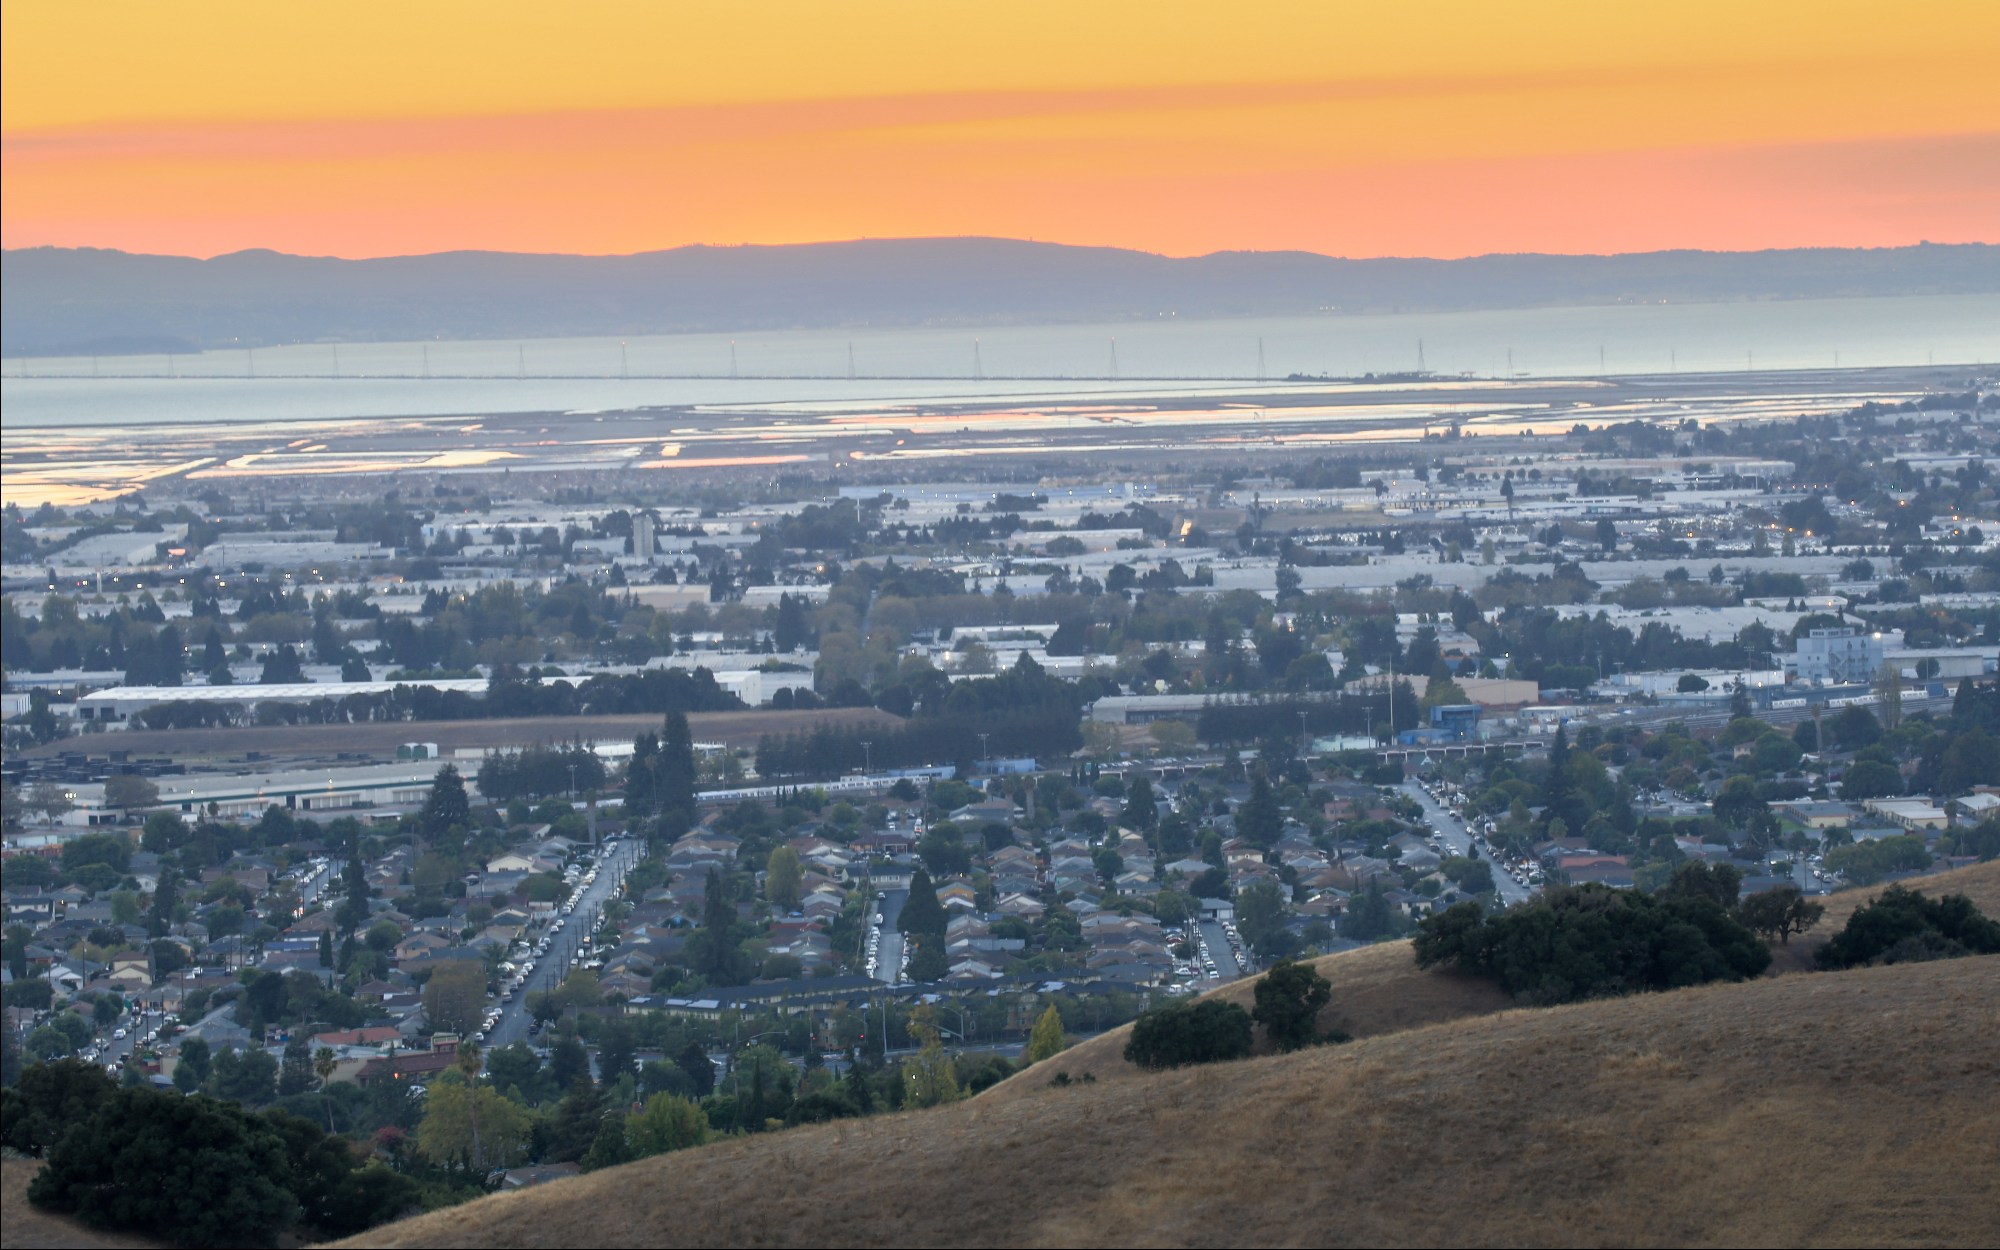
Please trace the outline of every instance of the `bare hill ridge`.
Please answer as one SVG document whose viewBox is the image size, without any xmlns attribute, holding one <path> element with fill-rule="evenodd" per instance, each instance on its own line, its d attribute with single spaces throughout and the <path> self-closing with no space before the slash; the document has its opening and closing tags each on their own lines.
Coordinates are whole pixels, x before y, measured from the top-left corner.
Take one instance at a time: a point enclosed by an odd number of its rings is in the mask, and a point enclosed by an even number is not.
<svg viewBox="0 0 2000 1250">
<path fill-rule="evenodd" d="M 1333 999 L 1318 1015 L 1319 1033 L 1344 1032 L 1356 1038 L 1374 1037 L 1472 1016 L 1487 1015 L 1514 1006 L 1511 997 L 1490 981 L 1451 974 L 1421 971 L 1415 967 L 1410 942 L 1403 940 L 1317 958 L 1312 966 L 1332 984 Z M 1117 1082 L 1145 1077 L 1145 1072 L 1122 1057 L 1132 1026 L 1125 1025 L 1086 1040 L 1005 1080 L 977 1096 L 982 1103 L 998 1103 L 1035 1095 L 1060 1070 L 1077 1079 L 1087 1072 L 1098 1082 Z M 1200 998 L 1220 998 L 1252 1010 L 1257 977 L 1248 977 L 1207 992 Z M 1268 1054 L 1271 1048 L 1259 1030 L 1257 1053 Z"/>
<path fill-rule="evenodd" d="M 1319 1033 L 1343 1032 L 1359 1039 L 1505 1010 L 1515 1004 L 1499 987 L 1485 980 L 1416 969 L 1409 940 L 1403 940 L 1321 957 L 1311 963 L 1332 985 L 1332 999 L 1316 1020 Z M 1131 1031 L 1129 1024 L 1093 1037 L 979 1094 L 980 1101 L 995 1103 L 1031 1095 L 1061 1070 L 1074 1078 L 1088 1072 L 1097 1082 L 1130 1080 L 1145 1074 L 1121 1054 Z M 1882 895 L 1886 885 L 1825 896 L 1826 914 L 1817 928 L 1783 946 L 1773 945 L 1772 976 L 1813 970 L 1813 953 L 1844 926 L 1855 911 Z M 2000 860 L 1916 879 L 1907 883 L 1929 895 L 1966 894 L 1983 913 L 2000 917 Z M 1204 993 L 1201 998 L 1218 997 L 1252 1010 L 1256 977 L 1249 977 Z M 1271 1052 L 1259 1029 L 1258 1054 Z"/>
<path fill-rule="evenodd" d="M 2000 291 L 2000 248 L 1977 244 L 1868 249 L 1800 249 L 1734 253 L 1679 251 L 1607 256 L 1497 255 L 1448 260 L 1413 258 L 1346 259 L 1301 252 L 1225 252 L 1190 258 L 998 238 L 865 239 L 784 246 L 690 247 L 626 256 L 571 256 L 473 252 L 352 260 L 252 250 L 205 259 L 48 247 L 8 250 L 0 260 L 0 334 L 6 354 L 108 354 L 330 340 L 472 339 L 845 326 L 1056 324 L 1177 317 L 1308 316 L 1324 312 L 1415 311 Z"/>
<path fill-rule="evenodd" d="M 392 1246 L 866 1245 L 870 1246 L 1304 1244 L 1987 1245 L 2000 1220 L 2000 1108 L 2000 956 L 1706 987 L 1549 1009 L 1501 1012 L 1299 1053 L 911 1113 L 826 1125 L 686 1151 L 389 1225 L 345 1244 Z"/>
</svg>

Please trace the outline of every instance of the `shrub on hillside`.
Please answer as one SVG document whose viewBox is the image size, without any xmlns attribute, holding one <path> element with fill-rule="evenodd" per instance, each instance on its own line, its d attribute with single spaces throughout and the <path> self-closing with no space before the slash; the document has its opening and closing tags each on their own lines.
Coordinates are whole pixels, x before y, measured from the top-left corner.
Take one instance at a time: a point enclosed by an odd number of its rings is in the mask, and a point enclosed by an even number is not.
<svg viewBox="0 0 2000 1250">
<path fill-rule="evenodd" d="M 1146 1012 L 1137 1019 L 1123 1053 L 1127 1061 L 1149 1069 L 1161 1069 L 1238 1059 L 1249 1056 L 1253 1038 L 1251 1017 L 1241 1006 L 1218 999 L 1210 999 L 1195 1003 L 1169 1003 Z"/>
<path fill-rule="evenodd" d="M 0 1091 L 0 1141 L 7 1147 L 34 1158 L 42 1158 L 70 1126 L 89 1117 L 116 1092 L 118 1085 L 98 1065 L 76 1059 L 64 1059 L 49 1063 L 32 1063 L 22 1069 L 14 1086 Z"/>
<path fill-rule="evenodd" d="M 1323 1040 L 1316 1032 L 1317 1015 L 1331 1000 L 1331 984 L 1309 964 L 1280 960 L 1254 985 L 1255 1007 L 1251 1019 L 1264 1026 L 1275 1047 L 1281 1051 L 1295 1050 L 1322 1040 L 1348 1041 L 1345 1034 L 1334 1034 Z"/>
<path fill-rule="evenodd" d="M 1543 1005 L 1645 990 L 1662 990 L 1721 980 L 1739 980 L 1761 973 L 1772 961 L 1766 945 L 1711 897 L 1658 897 L 1591 884 L 1550 888 L 1532 903 L 1489 916 L 1477 903 L 1460 903 L 1421 923 L 1414 943 L 1418 967 L 1446 966 L 1493 979 L 1522 1001 Z"/>
<path fill-rule="evenodd" d="M 1815 954 L 1821 969 L 1842 969 L 1864 964 L 1913 962 L 1970 955 L 2000 953 L 2000 924 L 1982 914 L 1965 895 L 1950 895 L 1934 900 L 1899 883 L 1891 886 L 1881 897 L 1851 915 L 1846 926 Z"/>
<path fill-rule="evenodd" d="M 231 1103 L 137 1087 L 112 1088 L 99 1072 L 93 1081 L 55 1064 L 25 1070 L 19 1088 L 7 1091 L 9 1145 L 20 1139 L 43 1147 L 47 1162 L 28 1187 L 29 1201 L 98 1226 L 127 1229 L 188 1245 L 268 1244 L 282 1230 L 301 1222 L 335 1236 L 352 1234 L 407 1213 L 418 1202 L 415 1182 L 378 1165 L 360 1166 L 343 1139 L 327 1135 L 310 1121 L 274 1109 L 256 1116 Z M 60 1134 L 49 1144 L 42 1128 L 59 1123 Z"/>
</svg>

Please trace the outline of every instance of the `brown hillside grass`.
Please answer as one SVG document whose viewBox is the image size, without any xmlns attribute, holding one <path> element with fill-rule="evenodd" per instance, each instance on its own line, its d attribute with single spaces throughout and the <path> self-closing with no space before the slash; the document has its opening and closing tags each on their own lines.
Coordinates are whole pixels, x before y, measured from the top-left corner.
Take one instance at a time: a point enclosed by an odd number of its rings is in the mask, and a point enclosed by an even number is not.
<svg viewBox="0 0 2000 1250">
<path fill-rule="evenodd" d="M 145 1250 L 166 1244 L 134 1235 L 98 1230 L 66 1216 L 42 1212 L 28 1203 L 25 1189 L 43 1164 L 33 1159 L 9 1159 L 0 1162 L 0 1248 L 7 1250 Z"/>
<path fill-rule="evenodd" d="M 1853 913 L 1880 896 L 1888 887 L 1878 886 L 1841 891 L 1821 898 L 1827 910 L 1817 927 L 1783 945 L 1773 945 L 1772 975 L 1813 970 L 1815 952 L 1844 927 Z M 1957 894 L 1967 895 L 1983 914 L 2000 920 L 2000 859 L 1904 882 L 1929 897 Z"/>
<path fill-rule="evenodd" d="M 1343 1032 L 1357 1038 L 1371 1037 L 1470 1016 L 1489 1014 L 1514 1005 L 1511 998 L 1490 981 L 1416 969 L 1409 940 L 1387 943 L 1318 958 L 1312 964 L 1332 985 L 1333 998 L 1317 1019 L 1320 1033 Z M 1131 1080 L 1145 1073 L 1122 1057 L 1132 1026 L 1126 1025 L 1089 1039 L 998 1084 L 978 1096 L 982 1103 L 1002 1103 L 1042 1091 L 1056 1071 L 1066 1071 L 1073 1079 L 1089 1072 L 1098 1082 Z M 1256 976 L 1235 981 L 1199 996 L 1221 998 L 1253 1010 Z M 1260 1031 L 1257 1053 L 1270 1053 Z"/>
<path fill-rule="evenodd" d="M 724 1142 L 419 1217 L 341 1244 L 392 1246 L 1496 1245 L 1990 1245 L 2000 1214 L 2000 956 L 1725 985 L 1467 1019 L 1309 1051 L 1085 1086 Z"/>
</svg>

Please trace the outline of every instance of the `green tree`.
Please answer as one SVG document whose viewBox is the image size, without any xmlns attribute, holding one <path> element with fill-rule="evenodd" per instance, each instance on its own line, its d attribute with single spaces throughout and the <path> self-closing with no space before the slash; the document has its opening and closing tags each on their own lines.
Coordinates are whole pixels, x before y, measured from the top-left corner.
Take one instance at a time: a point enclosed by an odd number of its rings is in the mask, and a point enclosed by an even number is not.
<svg viewBox="0 0 2000 1250">
<path fill-rule="evenodd" d="M 1052 1001 L 1038 1019 L 1032 1030 L 1026 1054 L 1027 1063 L 1033 1064 L 1059 1053 L 1066 1047 L 1062 1019 L 1055 1005 Z"/>
<path fill-rule="evenodd" d="M 485 1008 L 487 979 L 483 965 L 469 960 L 442 962 L 434 971 L 425 985 L 423 1001 L 427 1020 L 435 1030 L 465 1035 L 475 1029 Z"/>
<path fill-rule="evenodd" d="M 687 945 L 691 969 L 715 985 L 739 984 L 748 976 L 748 961 L 741 949 L 734 932 L 738 915 L 718 870 L 711 867 L 707 875 L 704 896 L 704 925 Z"/>
<path fill-rule="evenodd" d="M 311 1051 L 303 1028 L 295 1028 L 291 1032 L 285 1048 L 277 1085 L 279 1097 L 288 1097 L 307 1092 L 312 1088 L 315 1080 L 311 1064 Z"/>
<path fill-rule="evenodd" d="M 1822 969 L 1839 969 L 1874 963 L 1915 962 L 1968 955 L 2000 953 L 2000 924 L 1982 914 L 1966 895 L 1948 895 L 1934 900 L 1898 882 L 1869 904 L 1856 910 L 1841 931 L 1816 952 L 1816 961 Z"/>
<path fill-rule="evenodd" d="M 319 1083 L 319 1088 L 322 1093 L 326 1092 L 333 1076 L 338 1070 L 338 1059 L 331 1047 L 321 1046 L 314 1051 L 312 1062 L 312 1066 Z M 332 1099 L 327 1099 L 326 1104 L 328 1119 L 328 1132 L 333 1134 Z"/>
<path fill-rule="evenodd" d="M 1790 934 L 1803 933 L 1817 924 L 1824 914 L 1824 904 L 1805 897 L 1799 886 L 1787 884 L 1759 892 L 1742 901 L 1738 908 L 1738 917 L 1750 928 L 1768 940 L 1775 937 L 1783 944 L 1788 944 Z"/>
<path fill-rule="evenodd" d="M 90 1225 L 139 1231 L 194 1247 L 268 1242 L 300 1216 L 301 1207 L 291 1188 L 298 1175 L 286 1141 L 267 1122 L 236 1107 L 202 1097 L 168 1096 L 141 1087 L 117 1090 L 48 1151 L 47 1164 L 29 1185 L 28 1197 L 35 1205 L 75 1216 Z"/>
<path fill-rule="evenodd" d="M 118 1086 L 96 1064 L 74 1059 L 60 1059 L 53 1062 L 31 1064 L 22 1070 L 13 1085 L 0 1092 L 0 1143 L 30 1157 L 41 1158 L 69 1128 L 88 1119 L 111 1098 Z"/>
<path fill-rule="evenodd" d="M 469 1038 L 461 1038 L 455 1048 L 453 1068 L 476 1093 L 479 1089 L 478 1080 L 484 1065 L 484 1056 L 477 1042 Z M 481 1148 L 479 1125 L 479 1101 L 475 1096 L 469 1103 L 472 1134 L 472 1160 L 475 1170 L 485 1168 L 485 1156 Z"/>
<path fill-rule="evenodd" d="M 275 1096 L 279 1064 L 267 1051 L 259 1049 L 240 1051 L 227 1047 L 212 1059 L 209 1089 L 217 1098 L 237 1102 L 249 1107 L 259 1107 L 272 1101 Z"/>
<path fill-rule="evenodd" d="M 668 1093 L 657 1093 L 648 1099 L 642 1111 L 628 1118 L 626 1125 L 628 1145 L 633 1158 L 640 1158 L 705 1144 L 710 1138 L 711 1130 L 707 1115 L 695 1101 Z"/>
<path fill-rule="evenodd" d="M 1127 801 L 1121 816 L 1121 822 L 1127 827 L 1142 831 L 1154 830 L 1159 820 L 1157 802 L 1149 780 L 1145 774 L 1139 773 L 1128 788 Z"/>
<path fill-rule="evenodd" d="M 926 1004 L 918 1007 L 910 1014 L 908 1027 L 912 1036 L 919 1044 L 919 1053 L 904 1065 L 906 1089 L 904 1102 L 927 1107 L 958 1100 L 959 1090 L 953 1064 L 944 1054 L 941 1032 L 934 1020 L 932 1009 Z"/>
<path fill-rule="evenodd" d="M 942 906 L 938 901 L 931 878 L 920 866 L 913 870 L 909 895 L 897 917 L 896 928 L 904 934 L 927 934 L 942 940 L 949 922 Z"/>
<path fill-rule="evenodd" d="M 602 1095 L 585 1072 L 574 1079 L 548 1123 L 548 1145 L 543 1157 L 554 1162 L 580 1161 L 595 1141 L 603 1114 Z"/>
<path fill-rule="evenodd" d="M 1842 798 L 1851 801 L 1902 795 L 1904 787 L 1902 774 L 1893 765 L 1877 760 L 1861 760 L 1851 765 L 1844 774 L 1840 790 Z"/>
<path fill-rule="evenodd" d="M 1260 847 L 1268 849 L 1276 843 L 1283 826 L 1283 814 L 1268 776 L 1261 768 L 1254 779 L 1250 798 L 1242 805 L 1237 814 L 1236 827 L 1238 835 Z"/>
<path fill-rule="evenodd" d="M 949 974 L 949 962 L 945 952 L 943 939 L 929 934 L 912 934 L 907 939 L 914 947 L 906 971 L 909 980 L 918 983 L 934 983 L 944 980 Z"/>
<path fill-rule="evenodd" d="M 1656 893 L 1662 901 L 1681 899 L 1705 899 L 1724 909 L 1736 908 L 1743 874 L 1742 870 L 1731 864 L 1712 864 L 1700 861 L 1689 861 L 1677 865 L 1669 882 Z"/>
<path fill-rule="evenodd" d="M 690 1040 L 675 1057 L 675 1063 L 687 1076 L 692 1084 L 697 1097 L 706 1098 L 713 1092 L 715 1081 L 715 1071 L 713 1063 L 699 1042 Z"/>
<path fill-rule="evenodd" d="M 690 728 L 685 712 L 671 711 L 665 715 L 656 768 L 655 793 L 663 824 L 677 819 L 684 827 L 689 814 L 695 810 L 695 785 L 699 772 Z M 679 830 L 668 830 L 663 836 L 677 836 Z"/>
<path fill-rule="evenodd" d="M 172 1076 L 173 1085 L 184 1094 L 191 1094 L 202 1088 L 208 1082 L 211 1072 L 211 1056 L 208 1041 L 199 1037 L 185 1039 L 180 1046 L 180 1054 Z"/>
<path fill-rule="evenodd" d="M 627 1116 L 616 1110 L 602 1116 L 591 1145 L 580 1161 L 580 1171 L 587 1172 L 620 1165 L 633 1159 L 627 1135 Z"/>
<path fill-rule="evenodd" d="M 2000 782 L 2000 744 L 1975 726 L 1954 738 L 1944 752 L 1940 763 L 1936 791 L 1943 795 L 1958 795 L 1967 793 L 1976 785 Z"/>
<path fill-rule="evenodd" d="M 453 1079 L 433 1080 L 424 1102 L 424 1116 L 418 1127 L 418 1149 L 431 1161 L 444 1164 L 465 1160 L 478 1169 L 516 1166 L 527 1158 L 531 1122 L 525 1110 L 489 1085 L 472 1086 L 464 1082 L 453 1069 Z"/>
<path fill-rule="evenodd" d="M 1421 922 L 1413 950 L 1419 967 L 1451 966 L 1472 974 L 1492 977 L 1509 993 L 1526 1002 L 1548 1004 L 1640 990 L 1676 988 L 1718 980 L 1739 980 L 1761 973 L 1772 961 L 1767 946 L 1710 897 L 1663 897 L 1593 885 L 1551 887 L 1529 903 L 1488 917 L 1476 903 L 1460 903 Z"/>
<path fill-rule="evenodd" d="M 632 1026 L 627 1020 L 615 1018 L 606 1022 L 599 1045 L 600 1082 L 608 1093 L 620 1080 L 636 1071 L 636 1054 L 638 1039 Z"/>
<path fill-rule="evenodd" d="M 463 779 L 454 765 L 446 763 L 436 773 L 420 815 L 420 819 L 426 835 L 436 839 L 454 825 L 463 831 L 471 826 L 470 804 Z"/>
<path fill-rule="evenodd" d="M 780 845 L 769 854 L 766 867 L 766 895 L 775 909 L 784 915 L 797 911 L 800 905 L 803 868 L 796 850 L 788 845 Z"/>
<path fill-rule="evenodd" d="M 1171 1002 L 1145 1012 L 1134 1023 L 1122 1056 L 1129 1062 L 1152 1070 L 1245 1058 L 1250 1054 L 1254 1037 L 1251 1016 L 1240 1006 L 1215 997 L 1193 1003 Z"/>
<path fill-rule="evenodd" d="M 1397 913 L 1385 894 L 1379 877 L 1370 880 L 1366 889 L 1353 897 L 1350 901 L 1348 914 L 1341 926 L 1342 933 L 1352 940 L 1365 942 L 1396 934 L 1400 927 Z"/>
<path fill-rule="evenodd" d="M 125 773 L 111 776 L 105 780 L 103 801 L 106 807 L 115 807 L 128 811 L 149 808 L 158 804 L 159 794 L 157 785 L 142 775 L 134 773 Z"/>
<path fill-rule="evenodd" d="M 1268 1036 L 1280 1051 L 1296 1050 L 1316 1041 L 1316 1022 L 1319 1013 L 1331 1000 L 1331 983 L 1309 964 L 1280 959 L 1254 986 L 1255 1007 L 1251 1014 L 1254 1021 L 1264 1025 Z"/>
</svg>

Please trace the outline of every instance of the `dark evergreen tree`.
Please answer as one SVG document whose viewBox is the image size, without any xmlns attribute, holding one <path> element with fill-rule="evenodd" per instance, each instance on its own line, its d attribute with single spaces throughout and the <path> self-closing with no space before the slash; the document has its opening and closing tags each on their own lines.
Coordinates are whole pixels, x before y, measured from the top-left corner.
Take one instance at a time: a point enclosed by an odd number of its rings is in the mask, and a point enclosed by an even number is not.
<svg viewBox="0 0 2000 1250">
<path fill-rule="evenodd" d="M 698 774 L 694 760 L 694 732 L 688 728 L 688 714 L 684 712 L 667 712 L 665 725 L 660 732 L 660 763 L 658 767 L 658 779 L 654 784 L 654 799 L 664 817 L 671 812 L 680 812 L 680 820 L 685 820 L 694 809 L 694 779 Z"/>
<path fill-rule="evenodd" d="M 943 908 L 937 899 L 931 878 L 921 866 L 913 869 L 908 898 L 900 911 L 896 922 L 898 931 L 907 934 L 929 934 L 942 941 L 948 921 Z"/>
<path fill-rule="evenodd" d="M 1567 765 L 1569 754 L 1569 746 L 1566 734 L 1566 724 L 1559 724 L 1548 753 L 1548 765 L 1541 796 L 1548 814 L 1554 813 L 1567 793 L 1568 786 Z"/>
<path fill-rule="evenodd" d="M 549 1123 L 549 1144 L 545 1158 L 552 1162 L 579 1162 L 593 1145 L 599 1132 L 603 1114 L 601 1093 L 585 1073 L 574 1079 Z"/>
<path fill-rule="evenodd" d="M 780 597 L 773 641 L 778 653 L 789 653 L 797 648 L 811 646 L 815 639 L 806 615 L 807 600 L 802 596 L 796 597 L 785 594 Z"/>
<path fill-rule="evenodd" d="M 1157 803 L 1149 779 L 1143 774 L 1139 774 L 1128 789 L 1127 801 L 1120 820 L 1127 827 L 1142 831 L 1151 831 L 1158 823 Z"/>
<path fill-rule="evenodd" d="M 357 821 L 349 836 L 348 863 L 344 871 L 346 896 L 336 916 L 337 922 L 345 932 L 352 934 L 369 916 L 368 902 L 370 891 L 366 876 L 366 869 L 361 850 L 361 830 Z"/>
<path fill-rule="evenodd" d="M 684 1072 L 691 1083 L 698 1098 L 706 1098 L 713 1092 L 715 1081 L 714 1065 L 699 1042 L 690 1040 L 675 1058 L 676 1065 Z"/>
<path fill-rule="evenodd" d="M 420 817 L 426 836 L 438 838 L 455 825 L 462 831 L 468 829 L 471 823 L 470 805 L 463 779 L 454 765 L 448 763 L 441 767 L 435 776 Z"/>
<path fill-rule="evenodd" d="M 1259 846 L 1268 849 L 1276 843 L 1283 825 L 1283 815 L 1268 774 L 1260 768 L 1253 781 L 1252 794 L 1238 811 L 1236 825 L 1238 835 Z"/>
<path fill-rule="evenodd" d="M 279 1097 L 287 1097 L 311 1091 L 316 1081 L 316 1075 L 312 1069 L 311 1052 L 304 1027 L 295 1027 L 291 1031 L 285 1048 L 277 1086 Z"/>
</svg>

